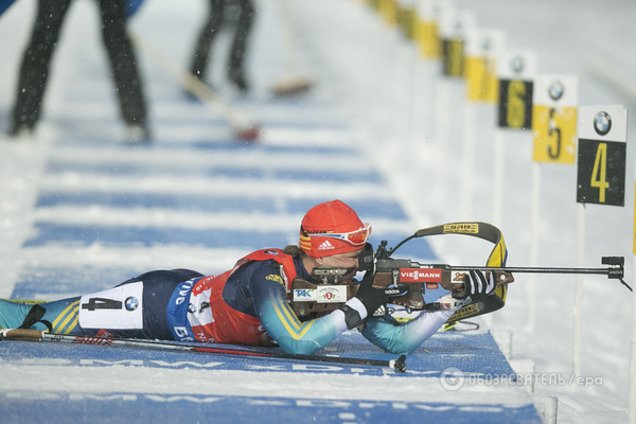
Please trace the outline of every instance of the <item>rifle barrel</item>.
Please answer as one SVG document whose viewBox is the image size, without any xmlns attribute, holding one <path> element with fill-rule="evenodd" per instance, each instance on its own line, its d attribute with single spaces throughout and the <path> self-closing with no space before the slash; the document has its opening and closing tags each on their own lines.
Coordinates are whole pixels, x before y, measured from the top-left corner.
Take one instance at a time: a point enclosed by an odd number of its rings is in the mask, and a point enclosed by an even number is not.
<svg viewBox="0 0 636 424">
<path fill-rule="evenodd" d="M 598 274 L 611 276 L 619 271 L 622 277 L 622 267 L 594 268 L 560 268 L 538 267 L 499 267 L 477 266 L 462 267 L 460 266 L 450 266 L 447 268 L 453 271 L 457 271 L 471 269 L 476 269 L 486 271 L 495 271 L 515 273 L 544 273 L 567 274 Z"/>
</svg>

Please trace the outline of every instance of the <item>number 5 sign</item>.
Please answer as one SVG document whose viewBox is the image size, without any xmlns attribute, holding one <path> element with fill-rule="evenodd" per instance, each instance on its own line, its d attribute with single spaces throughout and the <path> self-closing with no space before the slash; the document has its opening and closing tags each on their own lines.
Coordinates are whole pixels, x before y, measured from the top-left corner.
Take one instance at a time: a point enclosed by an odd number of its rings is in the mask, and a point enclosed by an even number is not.
<svg viewBox="0 0 636 424">
<path fill-rule="evenodd" d="M 577 116 L 576 109 L 578 98 L 578 80 L 576 76 L 570 75 L 539 75 L 535 78 L 532 125 L 534 139 L 533 160 L 540 162 L 545 162 L 575 164 L 576 148 L 576 138 Z"/>
<path fill-rule="evenodd" d="M 587 106 L 579 108 L 579 123 L 578 130 L 579 138 L 577 184 L 577 202 L 620 206 L 624 206 L 627 123 L 627 111 L 621 106 Z"/>
</svg>

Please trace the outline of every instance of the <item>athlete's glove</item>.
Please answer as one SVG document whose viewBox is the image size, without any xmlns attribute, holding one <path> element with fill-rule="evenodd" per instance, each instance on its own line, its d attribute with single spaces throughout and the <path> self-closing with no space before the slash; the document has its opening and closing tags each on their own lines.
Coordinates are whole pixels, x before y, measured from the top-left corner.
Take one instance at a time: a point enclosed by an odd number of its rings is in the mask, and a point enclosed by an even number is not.
<svg viewBox="0 0 636 424">
<path fill-rule="evenodd" d="M 340 309 L 345 313 L 346 326 L 350 329 L 362 324 L 365 320 L 373 315 L 379 308 L 387 303 L 387 297 L 384 289 L 379 289 L 372 287 L 373 281 L 373 273 L 368 273 L 360 284 L 355 296 L 344 304 Z"/>
<path fill-rule="evenodd" d="M 474 301 L 482 299 L 490 294 L 494 291 L 495 287 L 494 272 L 488 272 L 485 274 L 479 270 L 471 270 L 464 276 L 465 293 L 465 297 L 472 299 Z"/>
</svg>

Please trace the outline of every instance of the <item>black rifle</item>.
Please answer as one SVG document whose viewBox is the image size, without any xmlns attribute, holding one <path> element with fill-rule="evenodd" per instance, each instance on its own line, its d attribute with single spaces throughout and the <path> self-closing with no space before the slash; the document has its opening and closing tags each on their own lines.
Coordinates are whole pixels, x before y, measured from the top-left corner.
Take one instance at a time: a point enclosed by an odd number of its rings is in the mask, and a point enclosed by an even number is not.
<svg viewBox="0 0 636 424">
<path fill-rule="evenodd" d="M 505 244 L 499 230 L 489 224 L 467 222 L 447 224 L 420 230 L 399 243 L 393 249 L 387 248 L 387 241 L 381 241 L 374 256 L 363 258 L 362 262 L 374 264 L 373 269 L 374 287 L 384 288 L 392 303 L 399 304 L 411 310 L 438 309 L 440 304 L 426 304 L 424 300 L 424 292 L 426 288 L 433 289 L 441 287 L 451 292 L 452 296 L 458 299 L 466 299 L 465 281 L 469 271 L 478 270 L 487 273 L 494 273 L 494 280 L 497 287 L 492 295 L 463 307 L 448 321 L 454 321 L 494 311 L 504 306 L 508 284 L 514 281 L 513 273 L 586 274 L 606 275 L 611 279 L 617 279 L 632 292 L 633 290 L 624 280 L 624 257 L 614 256 L 602 257 L 601 263 L 609 266 L 598 268 L 583 268 L 569 267 L 561 268 L 539 267 L 479 266 L 455 266 L 444 264 L 424 264 L 408 259 L 395 259 L 391 257 L 400 246 L 412 239 L 426 236 L 444 234 L 458 234 L 474 236 L 495 243 L 491 258 L 497 253 L 503 259 L 499 262 L 505 263 Z"/>
</svg>

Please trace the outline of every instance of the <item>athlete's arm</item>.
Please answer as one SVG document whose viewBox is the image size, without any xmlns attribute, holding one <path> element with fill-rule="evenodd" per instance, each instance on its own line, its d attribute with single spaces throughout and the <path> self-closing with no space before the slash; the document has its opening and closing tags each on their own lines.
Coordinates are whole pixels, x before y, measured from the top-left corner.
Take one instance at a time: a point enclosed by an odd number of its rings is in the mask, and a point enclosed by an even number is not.
<svg viewBox="0 0 636 424">
<path fill-rule="evenodd" d="M 372 317 L 365 323 L 361 331 L 365 338 L 388 353 L 405 354 L 411 353 L 419 348 L 421 344 L 435 333 L 448 319 L 456 310 L 452 309 L 435 311 L 433 312 L 424 311 L 415 319 L 405 324 L 396 324 L 382 317 Z"/>
<path fill-rule="evenodd" d="M 249 285 L 256 313 L 270 337 L 275 340 L 282 349 L 289 353 L 302 354 L 310 354 L 326 346 L 347 329 L 344 312 L 336 310 L 320 318 L 304 322 L 300 321 L 287 301 L 286 289 L 280 276 L 278 268 L 267 262 L 260 262 L 251 275 Z"/>
</svg>

